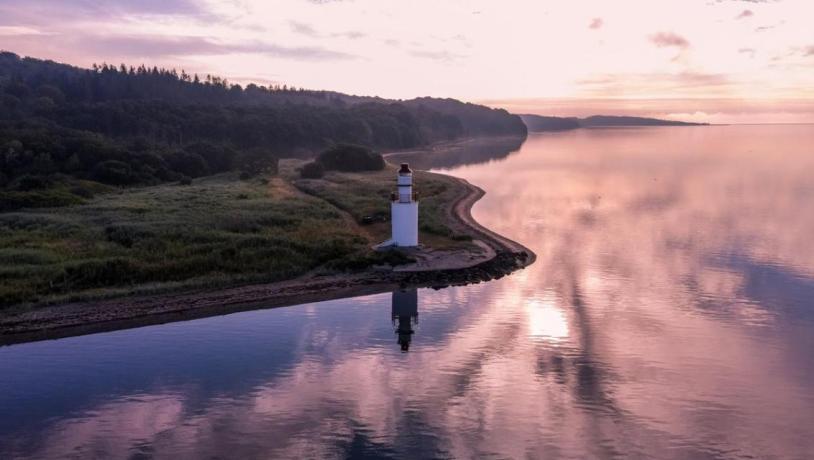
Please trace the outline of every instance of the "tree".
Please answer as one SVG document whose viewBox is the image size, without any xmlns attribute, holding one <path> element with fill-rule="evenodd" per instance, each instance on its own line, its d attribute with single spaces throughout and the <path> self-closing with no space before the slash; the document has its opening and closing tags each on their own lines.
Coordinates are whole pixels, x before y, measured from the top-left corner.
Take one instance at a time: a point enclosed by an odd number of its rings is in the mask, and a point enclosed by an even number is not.
<svg viewBox="0 0 814 460">
<path fill-rule="evenodd" d="M 132 181 L 132 171 L 130 165 L 121 161 L 113 160 L 109 160 L 100 163 L 95 166 L 93 172 L 93 178 L 97 181 L 113 185 L 129 185 Z"/>
</svg>

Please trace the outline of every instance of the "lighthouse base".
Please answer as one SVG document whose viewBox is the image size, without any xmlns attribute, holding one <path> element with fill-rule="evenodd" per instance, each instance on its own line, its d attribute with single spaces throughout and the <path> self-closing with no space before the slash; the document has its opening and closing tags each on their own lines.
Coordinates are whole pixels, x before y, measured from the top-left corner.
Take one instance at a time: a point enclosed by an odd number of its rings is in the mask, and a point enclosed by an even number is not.
<svg viewBox="0 0 814 460">
<path fill-rule="evenodd" d="M 391 214 L 392 236 L 388 242 L 393 246 L 402 247 L 413 247 L 418 246 L 418 202 L 413 201 L 408 203 L 396 202 L 391 202 Z"/>
</svg>

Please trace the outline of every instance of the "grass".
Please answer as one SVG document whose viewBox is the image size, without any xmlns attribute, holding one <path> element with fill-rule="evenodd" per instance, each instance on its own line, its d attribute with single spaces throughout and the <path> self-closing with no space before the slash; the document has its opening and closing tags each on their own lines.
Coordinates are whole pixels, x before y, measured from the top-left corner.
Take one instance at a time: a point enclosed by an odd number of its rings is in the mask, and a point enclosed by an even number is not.
<svg viewBox="0 0 814 460">
<path fill-rule="evenodd" d="M 396 166 L 388 165 L 383 171 L 359 173 L 342 173 L 333 171 L 327 172 L 322 179 L 300 179 L 295 175 L 297 163 L 289 162 L 281 167 L 281 174 L 303 192 L 322 199 L 339 209 L 346 212 L 376 240 L 382 241 L 390 237 L 390 193 L 395 190 Z M 463 192 L 458 182 L 446 177 L 419 171 L 414 173 L 415 190 L 420 194 L 419 202 L 420 242 L 438 249 L 457 248 L 471 239 L 468 235 L 457 234 L 448 224 L 444 209 Z"/>
<path fill-rule="evenodd" d="M 293 278 L 315 269 L 326 271 L 354 271 L 381 264 L 397 264 L 410 261 L 401 255 L 372 253 L 370 246 L 389 237 L 389 194 L 394 185 L 394 170 L 368 173 L 329 173 L 321 180 L 301 180 L 295 170 L 301 162 L 283 161 L 279 177 L 242 180 L 232 173 L 198 179 L 188 186 L 166 185 L 118 190 L 96 190 L 97 194 L 59 207 L 24 209 L 0 214 L 0 307 L 20 306 L 201 287 L 221 287 L 252 282 L 270 282 Z M 444 205 L 461 193 L 454 182 L 442 177 L 418 174 L 422 198 L 420 209 L 422 242 L 439 247 L 461 247 L 467 238 L 455 234 L 445 223 Z"/>
</svg>

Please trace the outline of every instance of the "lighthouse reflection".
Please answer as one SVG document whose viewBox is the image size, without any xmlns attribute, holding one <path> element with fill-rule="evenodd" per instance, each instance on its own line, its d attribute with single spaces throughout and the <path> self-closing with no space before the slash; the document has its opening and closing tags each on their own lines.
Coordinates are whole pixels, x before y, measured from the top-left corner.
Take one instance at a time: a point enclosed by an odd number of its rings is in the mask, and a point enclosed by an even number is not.
<svg viewBox="0 0 814 460">
<path fill-rule="evenodd" d="M 392 292 L 392 306 L 391 317 L 397 336 L 397 342 L 403 352 L 408 352 L 414 330 L 413 328 L 418 322 L 418 293 L 417 289 L 404 289 Z"/>
</svg>

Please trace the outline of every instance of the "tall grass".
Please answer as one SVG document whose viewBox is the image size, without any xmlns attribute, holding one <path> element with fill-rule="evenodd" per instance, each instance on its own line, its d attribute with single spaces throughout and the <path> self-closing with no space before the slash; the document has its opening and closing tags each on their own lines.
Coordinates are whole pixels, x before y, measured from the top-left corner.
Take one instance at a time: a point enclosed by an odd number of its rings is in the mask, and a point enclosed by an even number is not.
<svg viewBox="0 0 814 460">
<path fill-rule="evenodd" d="M 190 186 L 168 185 L 126 189 L 99 194 L 73 206 L 27 209 L 0 214 L 0 303 L 2 307 L 137 293 L 156 292 L 187 287 L 214 287 L 246 282 L 268 282 L 292 278 L 317 268 L 336 271 L 357 270 L 384 263 L 393 264 L 408 262 L 404 256 L 374 254 L 369 247 L 389 237 L 389 194 L 395 183 L 395 172 L 343 173 L 331 172 L 319 180 L 300 179 L 295 169 L 302 163 L 291 161 L 281 163 L 281 177 L 239 180 L 236 173 L 197 179 Z M 462 244 L 446 224 L 443 209 L 461 190 L 454 190 L 455 183 L 436 176 L 419 174 L 417 180 L 422 196 L 420 208 L 422 238 L 440 246 Z"/>
</svg>

